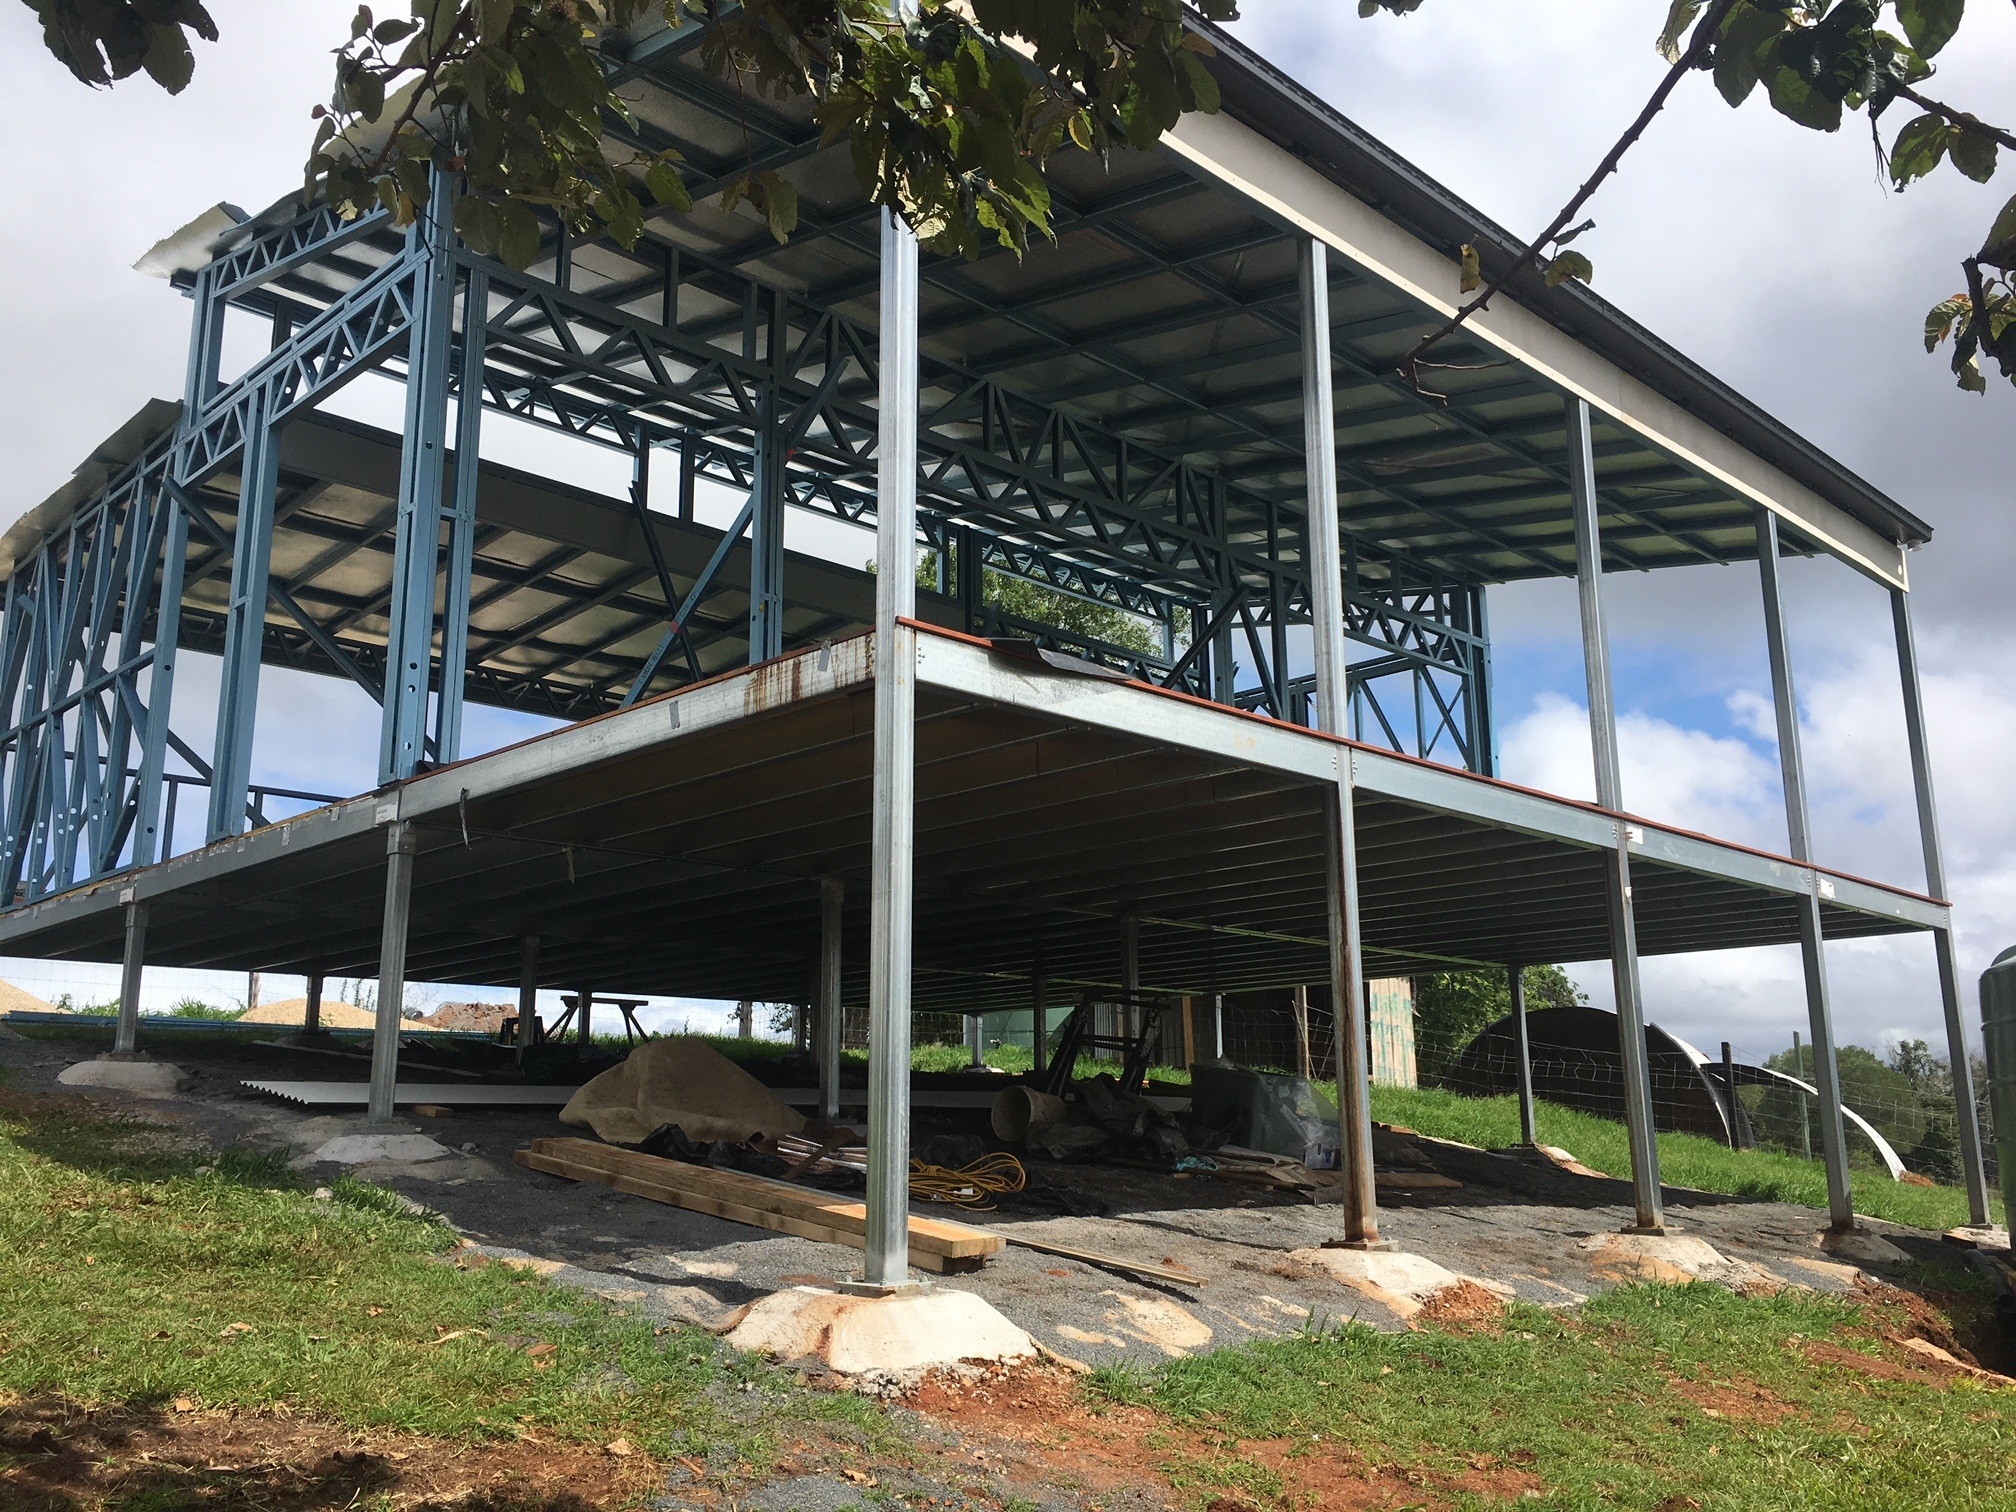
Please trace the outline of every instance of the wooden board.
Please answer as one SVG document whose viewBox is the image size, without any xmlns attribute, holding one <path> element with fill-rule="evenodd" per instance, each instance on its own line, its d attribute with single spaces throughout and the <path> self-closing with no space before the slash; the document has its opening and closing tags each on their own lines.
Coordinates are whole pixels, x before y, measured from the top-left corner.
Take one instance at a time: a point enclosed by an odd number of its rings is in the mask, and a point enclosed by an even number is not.
<svg viewBox="0 0 2016 1512">
<path fill-rule="evenodd" d="M 534 1140 L 531 1151 L 594 1169 L 629 1176 L 683 1190 L 702 1191 L 745 1206 L 784 1213 L 830 1227 L 866 1234 L 866 1204 L 851 1198 L 747 1173 L 691 1164 L 576 1138 Z M 980 1228 L 953 1222 L 913 1216 L 909 1219 L 912 1247 L 952 1258 L 977 1258 L 1000 1251 L 1000 1237 Z"/>
<path fill-rule="evenodd" d="M 543 1139 L 517 1155 L 520 1164 L 577 1179 L 592 1179 L 643 1196 L 704 1212 L 731 1206 L 735 1213 L 716 1212 L 716 1216 L 822 1239 L 830 1234 L 857 1248 L 863 1245 L 867 1220 L 865 1204 L 848 1198 L 745 1173 L 689 1164 L 580 1139 Z M 914 1216 L 909 1219 L 912 1262 L 934 1270 L 920 1256 L 946 1261 L 980 1261 L 1004 1247 L 1000 1235 L 967 1225 Z M 741 1215 L 762 1214 L 799 1225 L 788 1229 Z M 806 1227 L 821 1230 L 818 1234 L 803 1233 Z"/>
</svg>

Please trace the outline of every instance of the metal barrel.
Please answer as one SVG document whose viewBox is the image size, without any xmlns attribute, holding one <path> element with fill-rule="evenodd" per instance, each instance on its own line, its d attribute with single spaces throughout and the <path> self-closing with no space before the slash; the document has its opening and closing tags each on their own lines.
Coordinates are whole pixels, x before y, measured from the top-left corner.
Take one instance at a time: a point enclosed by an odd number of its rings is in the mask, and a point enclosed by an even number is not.
<svg viewBox="0 0 2016 1512">
<path fill-rule="evenodd" d="M 1981 1009 L 1992 1120 L 2006 1212 L 2016 1213 L 2016 946 L 1999 955 L 1980 978 Z"/>
</svg>

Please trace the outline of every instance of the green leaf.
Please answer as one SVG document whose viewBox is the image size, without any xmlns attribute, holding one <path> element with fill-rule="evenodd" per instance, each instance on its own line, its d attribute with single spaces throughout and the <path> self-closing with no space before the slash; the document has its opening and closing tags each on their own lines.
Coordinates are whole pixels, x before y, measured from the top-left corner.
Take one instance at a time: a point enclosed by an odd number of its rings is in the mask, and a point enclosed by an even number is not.
<svg viewBox="0 0 2016 1512">
<path fill-rule="evenodd" d="M 1677 63 L 1682 55 L 1681 42 L 1689 28 L 1702 11 L 1705 0 L 1672 0 L 1667 20 L 1658 40 L 1657 48 L 1669 63 Z"/>
<path fill-rule="evenodd" d="M 1994 139 L 1985 132 L 1964 127 L 1953 129 L 1948 146 L 1948 153 L 1955 167 L 1963 174 L 1976 182 L 1985 183 L 1993 177 L 1997 167 L 1998 147 Z"/>
<path fill-rule="evenodd" d="M 780 176 L 771 174 L 765 187 L 765 206 L 766 218 L 773 237 L 780 245 L 787 242 L 798 221 L 798 196 L 795 186 Z"/>
<path fill-rule="evenodd" d="M 1215 114 L 1220 110 L 1221 94 L 1218 83 L 1197 55 L 1193 51 L 1183 50 L 1176 54 L 1180 69 L 1180 75 L 1190 99 L 1190 107 L 1204 114 Z"/>
<path fill-rule="evenodd" d="M 158 24 L 153 26 L 150 42 L 143 66 L 150 77 L 171 95 L 178 94 L 186 87 L 193 75 L 194 58 L 179 24 Z"/>
<path fill-rule="evenodd" d="M 1943 118 L 1928 113 L 1915 118 L 1899 132 L 1890 154 L 1890 173 L 1894 183 L 1901 189 L 1932 172 L 1946 154 L 1950 132 Z"/>
<path fill-rule="evenodd" d="M 1963 18 L 1966 0 L 1897 0 L 1898 18 L 1912 46 L 1922 57 L 1929 58 L 1935 55 L 1952 39 Z"/>
<path fill-rule="evenodd" d="M 1971 298 L 1964 293 L 1950 297 L 1934 307 L 1927 315 L 1924 328 L 1925 346 L 1928 355 L 1951 336 L 1955 321 L 1972 309 Z"/>
<path fill-rule="evenodd" d="M 1819 131 L 1832 132 L 1840 128 L 1843 106 L 1841 100 L 1829 96 L 1816 88 L 1792 68 L 1780 65 L 1771 76 L 1769 83 L 1771 103 L 1782 114 L 1800 124 Z"/>
<path fill-rule="evenodd" d="M 1725 24 L 1716 45 L 1714 75 L 1718 90 L 1731 107 L 1740 106 L 1754 90 L 1760 79 L 1760 55 L 1767 43 L 1785 29 L 1788 23 L 1783 14 L 1750 5 L 1739 6 Z"/>
<path fill-rule="evenodd" d="M 2016 197 L 2012 197 L 1999 213 L 1986 238 L 1979 256 L 1982 262 L 2007 270 L 2016 269 Z"/>
<path fill-rule="evenodd" d="M 1546 264 L 1544 272 L 1545 283 L 1549 287 L 1558 287 L 1572 279 L 1587 284 L 1593 280 L 1593 265 L 1588 257 L 1579 252 L 1569 251 L 1560 254 Z"/>
<path fill-rule="evenodd" d="M 1981 367 L 1978 351 L 1955 363 L 1955 369 L 1958 386 L 1964 391 L 1980 394 L 1986 394 L 1987 384 Z"/>
<path fill-rule="evenodd" d="M 645 173 L 646 188 L 656 203 L 682 212 L 692 209 L 692 200 L 684 180 L 674 163 L 662 157 L 650 164 Z"/>
<path fill-rule="evenodd" d="M 1472 293 L 1482 286 L 1481 260 L 1478 251 L 1473 245 L 1463 244 L 1460 254 L 1460 292 L 1464 294 Z"/>
<path fill-rule="evenodd" d="M 496 237 L 497 255 L 510 266 L 521 269 L 527 267 L 537 258 L 541 240 L 540 224 L 537 216 L 529 206 L 515 201 L 507 201 L 497 205 L 498 221 Z"/>
</svg>

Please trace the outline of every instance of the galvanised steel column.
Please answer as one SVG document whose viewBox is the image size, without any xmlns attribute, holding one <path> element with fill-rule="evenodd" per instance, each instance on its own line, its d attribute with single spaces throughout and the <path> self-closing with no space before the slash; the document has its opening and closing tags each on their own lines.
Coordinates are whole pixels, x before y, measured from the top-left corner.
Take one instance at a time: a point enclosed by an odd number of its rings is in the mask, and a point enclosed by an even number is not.
<svg viewBox="0 0 2016 1512">
<path fill-rule="evenodd" d="M 303 1026 L 303 1034 L 319 1032 L 324 982 L 324 975 L 318 971 L 307 976 Z"/>
<path fill-rule="evenodd" d="M 1814 1054 L 1814 1075 L 1832 1226 L 1838 1229 L 1852 1227 L 1854 1218 L 1825 960 L 1816 872 L 1799 899 L 1800 948 Z M 1811 865 L 1812 847 L 1794 681 L 1782 599 L 1777 521 L 1774 513 L 1760 505 L 1756 512 L 1756 537 L 1767 646 L 1772 682 L 1790 854 L 1796 861 Z"/>
<path fill-rule="evenodd" d="M 366 1121 L 373 1124 L 388 1122 L 393 1116 L 399 1051 L 398 1039 L 402 1020 L 411 893 L 417 837 L 411 821 L 395 821 L 386 827 L 387 859 L 379 976 Z"/>
<path fill-rule="evenodd" d="M 145 726 L 141 736 L 141 758 L 136 790 L 138 803 L 134 860 L 139 867 L 173 855 L 174 836 L 162 829 L 164 779 L 179 636 L 180 613 L 187 556 L 188 518 L 165 486 L 159 493 L 159 507 L 169 511 L 157 608 L 157 622 Z"/>
<path fill-rule="evenodd" d="M 752 665 L 778 657 L 783 653 L 785 489 L 786 453 L 780 419 L 781 399 L 775 384 L 766 384 L 761 395 L 758 433 L 754 440 L 754 483 L 750 524 L 750 585 L 749 660 Z M 773 343 L 783 338 L 773 334 Z"/>
<path fill-rule="evenodd" d="M 1638 1229 L 1663 1230 L 1663 1198 L 1649 1081 L 1630 868 L 1630 827 L 1617 821 L 1616 846 L 1605 867 L 1611 948 L 1637 1224 Z M 1601 596 L 1602 561 L 1590 407 L 1583 399 L 1567 400 L 1567 428 L 1577 560 L 1577 578 L 1588 692 L 1597 799 L 1600 806 L 1615 813 L 1622 808 L 1621 776 L 1606 626 Z"/>
<path fill-rule="evenodd" d="M 1327 246 L 1312 238 L 1302 240 L 1299 258 L 1310 589 L 1314 639 L 1316 693 L 1313 712 L 1315 728 L 1337 736 L 1349 736 L 1349 688 L 1343 629 L 1345 612 L 1338 504 Z M 1325 793 L 1326 872 L 1336 1075 L 1338 1082 L 1346 1246 L 1361 1248 L 1385 1247 L 1378 1229 L 1364 1017 L 1366 996 L 1362 964 L 1355 829 L 1353 752 L 1338 747 L 1338 782 Z"/>
<path fill-rule="evenodd" d="M 442 639 L 436 717 L 436 752 L 443 764 L 459 759 L 467 658 L 467 647 L 480 474 L 480 441 L 487 328 L 489 275 L 482 268 L 472 268 L 465 277 L 463 327 L 459 349 L 460 387 L 457 402 L 456 465 L 442 612 Z"/>
<path fill-rule="evenodd" d="M 129 888 L 122 893 L 124 916 L 124 946 L 119 1005 L 113 1052 L 116 1057 L 136 1054 L 138 1024 L 149 904 L 136 896 L 135 889 Z"/>
<path fill-rule="evenodd" d="M 1522 1144 L 1530 1147 L 1538 1144 L 1532 1080 L 1530 1049 L 1522 966 L 1508 966 L 1508 983 L 1517 1059 L 1517 1075 Z"/>
<path fill-rule="evenodd" d="M 1894 628 L 1902 687 L 1906 730 L 1912 765 L 1927 891 L 1936 898 L 1946 898 L 1947 880 L 1930 765 L 1921 686 L 1908 589 L 1891 590 Z M 1960 1150 L 1972 1224 L 1985 1226 L 1990 1220 L 1983 1158 L 1969 1056 L 1959 994 L 1959 978 L 1951 926 L 1933 931 L 1945 1018 Z"/>
<path fill-rule="evenodd" d="M 1032 1068 L 1039 1076 L 1048 1069 L 1048 987 L 1046 953 L 1040 938 L 1035 945 L 1032 978 L 1033 1015 Z"/>
<path fill-rule="evenodd" d="M 213 756 L 207 839 L 214 842 L 240 833 L 245 824 L 262 655 L 280 459 L 279 437 L 261 398 L 247 437 L 241 463 L 240 510 L 235 532 Z"/>
<path fill-rule="evenodd" d="M 838 1122 L 840 1111 L 840 1074 L 842 1039 L 842 925 L 845 888 L 841 879 L 829 876 L 820 878 L 820 907 L 821 929 L 817 1005 L 817 1058 L 820 1116 L 828 1122 Z"/>
<path fill-rule="evenodd" d="M 407 401 L 402 451 L 381 734 L 380 785 L 412 777 L 425 757 L 436 577 L 440 556 L 440 528 L 446 464 L 448 391 L 451 366 L 455 269 L 450 187 L 446 175 L 436 172 L 431 200 L 410 233 L 412 254 L 426 262 L 415 286 L 416 307 L 408 346 Z"/>
<path fill-rule="evenodd" d="M 908 1185 L 910 1098 L 916 636 L 902 621 L 914 616 L 917 458 L 919 408 L 918 245 L 912 230 L 885 207 L 881 217 L 879 421 L 870 974 L 869 1142 L 865 1282 L 876 1288 L 908 1284 Z"/>
<path fill-rule="evenodd" d="M 1139 961 L 1139 924 L 1137 918 L 1129 914 L 1121 919 L 1121 973 L 1122 991 L 1126 1001 L 1120 1011 L 1118 1030 L 1130 1039 L 1140 1033 L 1140 1010 L 1137 1001 L 1140 990 Z"/>
<path fill-rule="evenodd" d="M 539 988 L 540 936 L 528 933 L 520 938 L 520 969 L 515 1056 L 520 1068 L 526 1065 L 538 1037 L 537 995 Z"/>
</svg>

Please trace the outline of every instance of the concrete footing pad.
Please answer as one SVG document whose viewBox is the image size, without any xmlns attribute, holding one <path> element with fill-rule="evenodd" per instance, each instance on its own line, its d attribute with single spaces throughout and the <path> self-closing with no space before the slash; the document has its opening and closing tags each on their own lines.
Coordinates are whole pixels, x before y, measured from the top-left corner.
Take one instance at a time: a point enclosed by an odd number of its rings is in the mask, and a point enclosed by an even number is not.
<svg viewBox="0 0 2016 1512">
<path fill-rule="evenodd" d="M 429 1136 L 420 1134 L 360 1134 L 339 1136 L 329 1140 L 311 1153 L 292 1162 L 297 1169 L 325 1163 L 352 1165 L 381 1162 L 417 1163 L 450 1157 L 454 1152 Z"/>
<path fill-rule="evenodd" d="M 1473 1277 L 1461 1275 L 1421 1256 L 1395 1251 L 1371 1251 L 1324 1247 L 1291 1251 L 1290 1261 L 1318 1270 L 1392 1311 L 1403 1320 L 1413 1318 L 1436 1294 L 1465 1283 L 1481 1286 L 1504 1301 L 1512 1295 L 1510 1288 Z"/>
<path fill-rule="evenodd" d="M 143 1059 L 100 1059 L 73 1064 L 57 1075 L 57 1080 L 61 1085 L 127 1092 L 140 1097 L 167 1097 L 175 1095 L 186 1081 L 185 1074 L 177 1067 L 168 1063 Z"/>
<path fill-rule="evenodd" d="M 1680 1235 L 1625 1232 L 1592 1236 L 1579 1242 L 1578 1247 L 1589 1255 L 1590 1272 L 1597 1278 L 1621 1283 L 1639 1281 L 1679 1284 L 1695 1280 L 1709 1281 L 1734 1288 L 1755 1283 L 1772 1284 L 1776 1279 L 1752 1266 L 1729 1258 L 1700 1238 Z"/>
<path fill-rule="evenodd" d="M 816 1365 L 846 1376 L 909 1376 L 935 1369 L 971 1363 L 1006 1364 L 1035 1357 L 1036 1342 L 983 1299 L 963 1291 L 940 1289 L 875 1297 L 850 1295 L 815 1287 L 795 1287 L 758 1300 L 725 1339 L 737 1349 L 765 1354 L 788 1363 Z"/>
</svg>

